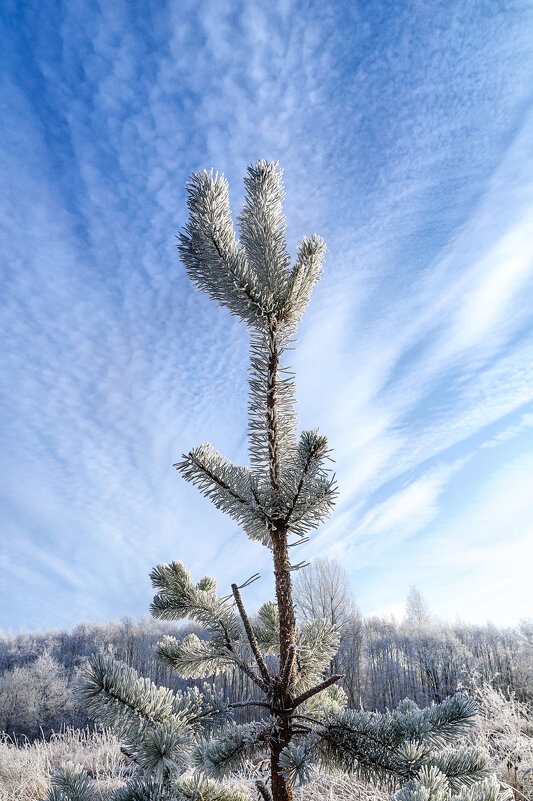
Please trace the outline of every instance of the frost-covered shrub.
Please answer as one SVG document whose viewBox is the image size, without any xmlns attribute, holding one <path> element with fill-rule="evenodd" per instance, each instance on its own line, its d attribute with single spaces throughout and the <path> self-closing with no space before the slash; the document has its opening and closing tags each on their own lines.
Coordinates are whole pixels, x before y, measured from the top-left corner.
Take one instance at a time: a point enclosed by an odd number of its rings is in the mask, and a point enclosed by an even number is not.
<svg viewBox="0 0 533 801">
<path fill-rule="evenodd" d="M 525 798 L 533 800 L 533 708 L 517 700 L 513 692 L 506 693 L 487 682 L 476 685 L 475 691 L 480 710 L 479 725 L 475 735 L 477 740 L 490 755 L 492 764 L 503 781 L 513 788 L 516 798 Z"/>
<path fill-rule="evenodd" d="M 47 653 L 37 658 L 33 663 L 6 671 L 0 678 L 0 728 L 9 734 L 25 735 L 29 737 L 38 736 L 41 732 L 47 736 L 52 732 L 57 722 L 58 710 L 61 710 L 62 721 L 67 724 L 73 722 L 76 706 L 72 691 L 67 682 L 65 669 Z"/>
</svg>

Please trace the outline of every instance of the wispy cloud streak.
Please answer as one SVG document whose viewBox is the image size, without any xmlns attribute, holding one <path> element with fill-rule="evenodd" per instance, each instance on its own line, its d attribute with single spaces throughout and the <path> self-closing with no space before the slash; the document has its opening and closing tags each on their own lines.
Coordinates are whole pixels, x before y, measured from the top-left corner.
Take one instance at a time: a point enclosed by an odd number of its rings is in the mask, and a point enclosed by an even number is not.
<svg viewBox="0 0 533 801">
<path fill-rule="evenodd" d="M 431 535 L 450 514 L 450 490 L 458 480 L 477 490 L 492 478 L 480 468 L 475 453 L 491 454 L 493 473 L 501 476 L 523 448 L 524 433 L 506 438 L 533 402 L 531 378 L 533 161 L 530 89 L 532 14 L 527 4 L 485 14 L 458 2 L 407 7 L 272 3 L 265 9 L 257 2 L 93 5 L 77 0 L 45 10 L 36 3 L 8 3 L 5 12 L 2 172 L 5 191 L 0 216 L 4 260 L 2 330 L 5 358 L 1 378 L 3 479 L 2 626 L 52 627 L 145 612 L 151 594 L 147 573 L 157 561 L 183 558 L 197 575 L 213 571 L 221 581 L 232 581 L 237 546 L 241 573 L 268 570 L 268 558 L 169 469 L 182 450 L 206 440 L 239 462 L 245 461 L 247 334 L 188 285 L 175 253 L 173 236 L 186 219 L 183 186 L 190 171 L 213 166 L 229 178 L 234 210 L 240 207 L 244 166 L 258 158 L 279 159 L 286 171 L 288 236 L 292 253 L 300 236 L 316 231 L 326 238 L 330 251 L 325 274 L 304 324 L 295 358 L 301 423 L 325 429 L 335 448 L 342 495 L 337 514 L 314 542 L 321 553 L 348 554 L 356 581 L 360 562 L 377 569 L 387 551 Z M 518 517 L 508 548 L 518 547 L 525 533 Z M 357 586 L 362 606 L 373 604 L 371 589 Z"/>
</svg>

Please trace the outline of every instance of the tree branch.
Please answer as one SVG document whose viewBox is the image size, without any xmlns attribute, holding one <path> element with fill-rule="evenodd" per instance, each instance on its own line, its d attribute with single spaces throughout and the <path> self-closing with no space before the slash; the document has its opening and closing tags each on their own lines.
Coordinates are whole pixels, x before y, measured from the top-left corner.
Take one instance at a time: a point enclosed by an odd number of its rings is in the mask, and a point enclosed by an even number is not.
<svg viewBox="0 0 533 801">
<path fill-rule="evenodd" d="M 217 233 L 216 226 L 213 226 L 211 230 L 211 241 L 215 248 L 220 259 L 227 270 L 232 277 L 235 285 L 245 294 L 249 301 L 259 309 L 262 315 L 264 312 L 263 307 L 260 301 L 254 297 L 249 288 L 239 280 L 239 278 L 235 272 L 231 267 L 228 261 L 225 257 L 215 236 L 215 233 Z"/>
<path fill-rule="evenodd" d="M 335 674 L 314 687 L 303 693 L 294 700 L 293 708 L 297 707 L 313 696 L 322 691 L 336 682 L 340 679 L 344 678 L 344 674 Z"/>
<path fill-rule="evenodd" d="M 260 701 L 254 699 L 251 699 L 240 702 L 234 702 L 227 705 L 231 708 L 236 708 L 252 706 L 257 706 L 264 707 L 270 709 L 270 704 Z"/>
<path fill-rule="evenodd" d="M 286 528 L 294 511 L 294 510 L 302 489 L 305 477 L 309 468 L 312 457 L 311 452 L 308 456 L 302 472 L 298 486 L 290 507 L 284 519 L 284 524 Z"/>
<path fill-rule="evenodd" d="M 188 725 L 196 722 L 200 720 L 208 717 L 223 714 L 223 710 L 213 709 L 209 709 L 186 720 Z"/>
<path fill-rule="evenodd" d="M 238 586 L 234 582 L 231 586 L 238 610 L 242 620 L 247 637 L 261 674 L 265 682 L 270 683 L 271 677 L 259 648 L 258 643 L 252 628 L 242 601 Z"/>
<path fill-rule="evenodd" d="M 122 753 L 131 761 L 135 764 L 139 766 L 141 766 L 140 765 L 139 761 L 135 758 L 133 754 L 127 750 L 128 749 L 121 745 L 120 749 L 121 753 Z"/>
<path fill-rule="evenodd" d="M 261 689 L 266 693 L 268 692 L 268 685 L 264 680 L 257 676 L 250 666 L 238 655 L 234 649 L 233 645 L 226 628 L 222 622 L 220 623 L 224 632 L 226 642 L 225 647 L 230 656 L 245 674 Z"/>
<path fill-rule="evenodd" d="M 261 689 L 266 693 L 268 692 L 268 685 L 258 676 L 255 673 L 249 665 L 237 654 L 233 651 L 230 652 L 231 657 L 242 671 Z"/>
<path fill-rule="evenodd" d="M 264 782 L 258 779 L 255 784 L 259 794 L 265 801 L 272 801 L 272 797 Z"/>
<path fill-rule="evenodd" d="M 288 685 L 291 674 L 292 675 L 296 654 L 296 648 L 294 644 L 289 644 L 286 658 L 280 672 L 280 680 L 282 691 L 288 690 Z"/>
<path fill-rule="evenodd" d="M 188 459 L 209 477 L 213 482 L 226 491 L 236 500 L 240 503 L 245 504 L 249 503 L 248 499 L 243 498 L 232 490 L 230 486 L 216 475 L 204 465 L 190 452 L 187 454 L 183 454 L 183 458 Z"/>
<path fill-rule="evenodd" d="M 362 731 L 343 723 L 332 723 L 323 721 L 304 715 L 297 714 L 292 716 L 295 718 L 308 721 L 321 726 L 325 729 L 324 736 L 327 739 L 330 732 L 333 736 L 337 732 L 348 732 L 353 735 L 362 739 L 370 740 L 383 751 L 394 753 L 397 747 L 397 744 L 392 743 L 374 735 L 368 731 Z"/>
<path fill-rule="evenodd" d="M 135 705 L 126 700 L 121 696 L 115 693 L 107 687 L 103 687 L 100 691 L 100 693 L 105 693 L 109 697 L 122 704 L 126 707 L 133 711 L 136 715 L 143 718 L 150 723 L 154 724 L 158 722 L 157 720 L 143 711 L 138 709 Z"/>
<path fill-rule="evenodd" d="M 280 479 L 280 463 L 278 433 L 277 410 L 277 376 L 279 365 L 279 350 L 275 339 L 276 333 L 276 321 L 270 321 L 268 331 L 270 350 L 267 372 L 267 435 L 269 458 L 269 464 L 270 482 L 272 487 L 275 492 L 279 491 Z"/>
<path fill-rule="evenodd" d="M 251 491 L 254 499 L 258 507 L 269 523 L 274 524 L 274 519 L 267 513 L 259 499 L 257 492 L 252 482 Z"/>
</svg>

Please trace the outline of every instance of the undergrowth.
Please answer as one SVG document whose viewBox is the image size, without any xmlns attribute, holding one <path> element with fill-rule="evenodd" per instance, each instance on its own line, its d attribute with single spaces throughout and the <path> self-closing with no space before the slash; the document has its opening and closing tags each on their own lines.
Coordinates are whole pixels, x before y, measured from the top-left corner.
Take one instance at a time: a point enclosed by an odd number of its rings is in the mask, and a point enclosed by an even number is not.
<svg viewBox="0 0 533 801">
<path fill-rule="evenodd" d="M 69 728 L 53 735 L 48 741 L 43 738 L 31 742 L 0 735 L 0 801 L 35 801 L 45 795 L 48 788 L 51 774 L 68 762 L 80 763 L 96 782 L 102 801 L 104 801 L 109 791 L 122 785 L 130 776 L 130 770 L 121 752 L 119 740 L 109 731 L 97 732 Z M 528 707 L 486 683 L 474 687 L 480 708 L 479 723 L 474 735 L 476 744 L 484 748 L 489 752 L 495 770 L 501 781 L 512 788 L 517 801 L 533 801 L 533 718 Z M 345 775 L 323 775 L 316 773 L 309 785 L 295 792 L 295 801 L 386 801 L 390 795 Z M 253 786 L 252 766 L 250 766 L 249 781 Z"/>
</svg>

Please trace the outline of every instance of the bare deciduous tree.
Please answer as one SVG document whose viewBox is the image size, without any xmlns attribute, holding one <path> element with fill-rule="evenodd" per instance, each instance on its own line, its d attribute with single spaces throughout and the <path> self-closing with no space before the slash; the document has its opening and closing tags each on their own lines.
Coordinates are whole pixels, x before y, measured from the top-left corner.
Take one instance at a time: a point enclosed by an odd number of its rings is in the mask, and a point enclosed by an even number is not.
<svg viewBox="0 0 533 801">
<path fill-rule="evenodd" d="M 427 600 L 425 598 L 415 585 L 412 585 L 406 599 L 406 606 L 405 619 L 407 624 L 414 626 L 425 626 L 431 623 L 432 617 Z"/>
<path fill-rule="evenodd" d="M 302 621 L 319 620 L 326 620 L 336 628 L 342 638 L 356 613 L 356 607 L 352 589 L 348 575 L 337 560 L 325 558 L 316 558 L 304 569 L 300 571 L 294 583 L 293 593 L 297 614 Z"/>
</svg>

